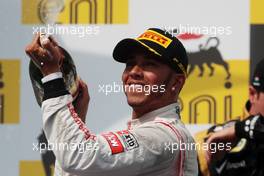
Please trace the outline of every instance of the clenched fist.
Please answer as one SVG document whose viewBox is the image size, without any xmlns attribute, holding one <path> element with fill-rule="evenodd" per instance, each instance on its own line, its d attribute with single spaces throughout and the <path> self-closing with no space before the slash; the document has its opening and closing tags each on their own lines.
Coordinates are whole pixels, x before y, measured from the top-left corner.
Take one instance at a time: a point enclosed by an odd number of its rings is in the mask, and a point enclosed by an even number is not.
<svg viewBox="0 0 264 176">
<path fill-rule="evenodd" d="M 26 47 L 25 51 L 27 54 L 35 64 L 40 70 L 42 72 L 43 76 L 45 76 L 52 73 L 60 71 L 60 67 L 62 64 L 64 57 L 63 53 L 61 49 L 58 45 L 56 41 L 51 37 L 48 37 L 41 45 L 40 38 L 41 33 L 37 33 L 34 37 L 32 42 Z"/>
</svg>

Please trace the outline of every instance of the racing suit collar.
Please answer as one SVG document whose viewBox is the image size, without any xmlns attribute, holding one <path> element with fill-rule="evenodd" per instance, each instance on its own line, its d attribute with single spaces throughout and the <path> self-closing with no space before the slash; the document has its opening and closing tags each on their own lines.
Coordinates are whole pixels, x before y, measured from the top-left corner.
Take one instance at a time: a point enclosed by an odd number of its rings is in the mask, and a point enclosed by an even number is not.
<svg viewBox="0 0 264 176">
<path fill-rule="evenodd" d="M 179 119 L 180 117 L 180 107 L 179 103 L 173 103 L 155 110 L 145 114 L 142 116 L 136 119 L 129 120 L 127 124 L 128 125 L 128 129 L 130 129 L 134 127 L 144 123 L 146 122 L 153 121 L 157 118 L 163 118 L 170 119 L 168 118 L 176 119 L 174 118 Z"/>
</svg>

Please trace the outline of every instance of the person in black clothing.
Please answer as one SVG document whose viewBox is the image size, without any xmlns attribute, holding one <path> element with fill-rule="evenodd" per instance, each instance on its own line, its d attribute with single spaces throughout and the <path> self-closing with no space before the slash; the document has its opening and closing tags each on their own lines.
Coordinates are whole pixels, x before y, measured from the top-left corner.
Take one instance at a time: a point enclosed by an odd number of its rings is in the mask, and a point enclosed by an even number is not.
<svg viewBox="0 0 264 176">
<path fill-rule="evenodd" d="M 220 125 L 216 125 L 207 130 L 203 139 L 209 145 L 213 143 L 231 143 L 232 149 L 224 152 L 222 151 L 214 152 L 208 151 L 204 154 L 200 153 L 198 157 L 200 169 L 200 175 L 222 176 L 263 176 L 264 174 L 264 104 L 264 59 L 257 64 L 249 90 L 249 99 L 246 105 L 244 116 L 241 116 L 239 120 L 232 120 Z M 203 162 L 205 156 L 207 162 Z"/>
</svg>

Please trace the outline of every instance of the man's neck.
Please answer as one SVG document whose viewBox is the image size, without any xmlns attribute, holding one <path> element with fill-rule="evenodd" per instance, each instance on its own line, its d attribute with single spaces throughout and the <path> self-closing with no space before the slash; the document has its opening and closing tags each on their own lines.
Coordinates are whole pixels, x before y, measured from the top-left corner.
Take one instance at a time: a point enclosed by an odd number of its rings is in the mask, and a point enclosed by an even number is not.
<svg viewBox="0 0 264 176">
<path fill-rule="evenodd" d="M 255 106 L 251 106 L 249 113 L 251 115 L 255 115 L 259 113 L 260 112 L 257 112 L 255 108 L 253 107 Z"/>
</svg>

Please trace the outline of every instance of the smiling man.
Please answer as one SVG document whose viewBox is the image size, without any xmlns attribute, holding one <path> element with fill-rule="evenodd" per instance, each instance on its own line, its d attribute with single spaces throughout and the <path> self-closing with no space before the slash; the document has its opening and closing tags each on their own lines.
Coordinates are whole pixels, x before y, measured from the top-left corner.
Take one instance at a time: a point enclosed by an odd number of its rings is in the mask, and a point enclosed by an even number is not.
<svg viewBox="0 0 264 176">
<path fill-rule="evenodd" d="M 151 28 L 135 39 L 124 39 L 118 43 L 113 52 L 113 56 L 116 61 L 126 64 L 122 77 L 123 85 L 127 99 L 128 104 L 132 107 L 132 117 L 128 124 L 128 129 L 95 135 L 90 132 L 80 118 L 72 105 L 73 98 L 66 89 L 60 70 L 60 64 L 63 56 L 57 43 L 51 39 L 42 46 L 40 45 L 39 36 L 36 36 L 31 44 L 26 48 L 26 52 L 34 62 L 40 69 L 43 75 L 44 98 L 42 105 L 44 130 L 48 140 L 52 144 L 57 146 L 62 145 L 88 146 L 90 147 L 80 151 L 78 147 L 74 148 L 54 148 L 53 151 L 56 157 L 56 162 L 55 175 L 67 175 L 72 176 L 76 175 L 103 176 L 121 175 L 132 176 L 191 176 L 198 175 L 197 156 L 196 151 L 191 149 L 187 150 L 180 150 L 180 144 L 190 145 L 195 142 L 192 137 L 180 119 L 180 107 L 177 102 L 178 96 L 184 84 L 186 77 L 186 71 L 188 63 L 186 52 L 184 47 L 178 39 L 167 32 L 156 28 Z M 84 98 L 88 100 L 88 90 L 85 85 L 80 83 Z M 84 113 L 87 106 L 83 105 Z"/>
<path fill-rule="evenodd" d="M 175 89 L 177 88 L 179 89 L 183 85 L 185 78 L 183 75 L 176 75 L 173 70 L 171 70 L 167 64 L 163 63 L 159 57 L 151 53 L 147 53 L 144 48 L 134 51 L 134 55 L 129 56 L 126 62 L 126 67 L 124 71 L 122 76 L 122 80 L 124 85 L 128 103 L 133 109 L 132 119 L 137 118 L 146 113 L 164 106 L 174 103 L 177 98 L 176 90 L 178 92 L 180 91 Z M 175 90 L 170 92 L 169 91 L 165 92 L 166 88 Z"/>
</svg>

